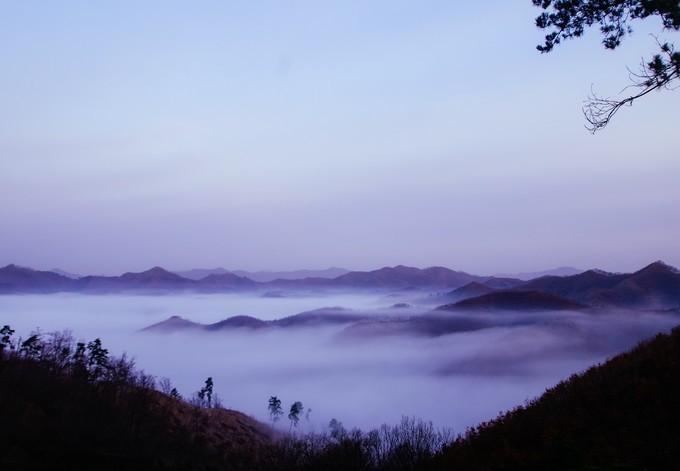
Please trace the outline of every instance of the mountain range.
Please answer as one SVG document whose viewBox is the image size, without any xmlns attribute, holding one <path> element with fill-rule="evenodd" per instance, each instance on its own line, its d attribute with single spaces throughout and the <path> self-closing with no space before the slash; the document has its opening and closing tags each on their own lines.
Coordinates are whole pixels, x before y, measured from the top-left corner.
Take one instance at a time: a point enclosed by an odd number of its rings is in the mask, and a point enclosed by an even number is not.
<svg viewBox="0 0 680 471">
<path fill-rule="evenodd" d="M 276 271 L 263 271 L 228 270 L 221 267 L 209 269 L 202 268 L 183 271 L 175 271 L 175 273 L 183 277 L 194 280 L 199 280 L 211 275 L 220 275 L 230 273 L 242 277 L 248 278 L 253 281 L 264 283 L 276 280 L 285 280 L 311 278 L 335 278 L 350 271 L 343 268 L 333 267 L 325 269 L 315 270 L 304 269 L 300 270 Z"/>
<path fill-rule="evenodd" d="M 278 279 L 262 283 L 230 272 L 211 273 L 197 280 L 187 278 L 159 267 L 136 273 L 129 272 L 119 276 L 84 276 L 74 279 L 57 273 L 10 265 L 0 268 L 0 293 L 34 293 L 71 292 L 105 293 L 126 292 L 171 292 L 194 291 L 207 293 L 264 290 L 336 290 L 359 291 L 394 290 L 402 292 L 448 290 L 442 295 L 434 296 L 435 303 L 469 309 L 474 303 L 477 307 L 512 309 L 519 305 L 526 308 L 560 304 L 566 308 L 579 306 L 666 310 L 680 308 L 680 271 L 660 260 L 632 273 L 612 273 L 595 269 L 568 276 L 549 275 L 526 281 L 518 279 L 475 275 L 442 267 L 433 267 L 422 269 L 405 266 L 385 267 L 370 271 L 352 271 L 333 278 L 312 277 L 297 279 Z M 497 295 L 498 292 L 530 292 L 534 294 Z M 472 303 L 465 300 L 478 299 Z"/>
<path fill-rule="evenodd" d="M 221 269 L 192 271 L 189 278 L 159 267 L 136 273 L 130 272 L 117 276 L 83 276 L 75 279 L 55 272 L 35 270 L 11 264 L 0 269 L 0 293 L 79 291 L 94 292 L 142 291 L 176 291 L 189 290 L 213 292 L 262 288 L 303 289 L 389 289 L 456 288 L 474 281 L 486 284 L 495 288 L 511 288 L 520 284 L 521 280 L 474 275 L 441 267 L 433 267 L 422 269 L 404 266 L 386 267 L 370 271 L 355 271 L 344 273 L 333 278 L 313 277 L 290 279 L 281 278 L 268 281 L 258 281 Z M 206 275 L 196 279 L 200 275 Z"/>
</svg>

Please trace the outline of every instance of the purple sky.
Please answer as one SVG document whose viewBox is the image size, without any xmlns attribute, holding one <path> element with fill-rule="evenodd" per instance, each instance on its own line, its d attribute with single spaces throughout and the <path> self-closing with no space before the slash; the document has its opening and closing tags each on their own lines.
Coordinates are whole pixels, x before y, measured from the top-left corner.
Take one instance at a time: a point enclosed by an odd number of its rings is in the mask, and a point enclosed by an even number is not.
<svg viewBox="0 0 680 471">
<path fill-rule="evenodd" d="M 658 258 L 680 266 L 680 165 L 678 121 L 680 91 L 656 94 L 622 111 L 605 131 L 593 136 L 584 131 L 580 106 L 593 84 L 601 93 L 616 93 L 626 85 L 626 66 L 634 66 L 657 47 L 648 32 L 677 42 L 678 35 L 662 33 L 654 21 L 637 24 L 636 33 L 614 52 L 604 51 L 594 30 L 581 40 L 565 43 L 550 55 L 539 55 L 534 48 L 543 35 L 532 24 L 538 11 L 528 2 L 419 2 L 391 1 L 296 2 L 284 8 L 279 2 L 165 2 L 66 3 L 14 2 L 4 7 L 0 30 L 0 104 L 0 265 L 13 262 L 38 268 L 58 267 L 80 273 L 115 273 L 158 265 L 174 269 L 202 266 L 261 269 L 339 266 L 359 269 L 398 264 L 443 265 L 478 273 L 524 271 L 562 265 L 630 271 Z"/>
</svg>

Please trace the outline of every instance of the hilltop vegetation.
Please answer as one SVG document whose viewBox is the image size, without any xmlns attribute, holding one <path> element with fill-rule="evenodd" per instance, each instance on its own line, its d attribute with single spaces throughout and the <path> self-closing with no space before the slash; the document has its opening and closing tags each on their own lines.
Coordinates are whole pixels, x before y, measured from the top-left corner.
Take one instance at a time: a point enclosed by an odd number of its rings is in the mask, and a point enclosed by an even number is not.
<svg viewBox="0 0 680 471">
<path fill-rule="evenodd" d="M 11 330 L 6 326 L 0 334 L 0 449 L 0 469 L 91 469 L 106 470 L 129 469 L 248 469 L 254 450 L 270 440 L 270 429 L 239 412 L 218 408 L 207 408 L 198 403 L 191 404 L 184 401 L 171 389 L 165 394 L 157 391 L 155 378 L 135 369 L 133 362 L 126 358 L 111 358 L 98 339 L 88 343 L 77 343 L 65 332 L 12 340 Z"/>
<path fill-rule="evenodd" d="M 437 460 L 437 469 L 491 470 L 519 469 L 526 470 L 664 470 L 677 469 L 680 458 L 680 430 L 676 424 L 680 413 L 680 328 L 675 328 L 670 335 L 659 335 L 636 348 L 582 374 L 574 376 L 552 388 L 539 398 L 469 431 L 444 450 Z"/>
</svg>

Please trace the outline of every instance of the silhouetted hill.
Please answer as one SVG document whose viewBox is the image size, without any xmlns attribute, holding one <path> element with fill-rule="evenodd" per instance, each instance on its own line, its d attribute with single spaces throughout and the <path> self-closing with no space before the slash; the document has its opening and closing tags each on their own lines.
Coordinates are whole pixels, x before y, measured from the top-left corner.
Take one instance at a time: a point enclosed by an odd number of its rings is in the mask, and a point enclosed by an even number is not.
<svg viewBox="0 0 680 471">
<path fill-rule="evenodd" d="M 625 278 L 609 290 L 599 290 L 591 293 L 590 300 L 592 304 L 632 308 L 669 309 L 680 307 L 680 273 L 677 269 L 662 262 L 657 261 Z"/>
<path fill-rule="evenodd" d="M 48 293 L 60 291 L 99 293 L 110 293 L 130 291 L 153 292 L 195 291 L 212 293 L 261 289 L 270 293 L 284 290 L 424 290 L 457 289 L 469 284 L 481 292 L 483 285 L 496 290 L 539 291 L 553 294 L 575 302 L 594 306 L 639 309 L 674 309 L 680 306 L 680 272 L 662 262 L 656 262 L 632 274 L 616 274 L 593 270 L 570 276 L 546 276 L 525 282 L 511 278 L 478 276 L 442 267 L 433 267 L 422 269 L 404 266 L 388 267 L 370 271 L 354 271 L 332 278 L 279 279 L 263 283 L 228 272 L 210 274 L 199 280 L 188 279 L 159 267 L 138 273 L 126 273 L 120 276 L 85 276 L 76 280 L 51 272 L 38 271 L 11 265 L 0 269 L 0 293 Z"/>
<path fill-rule="evenodd" d="M 216 268 L 208 269 L 203 268 L 180 271 L 175 271 L 175 273 L 183 277 L 197 281 L 213 274 L 220 275 L 229 273 L 252 280 L 259 283 L 266 283 L 278 280 L 298 280 L 308 278 L 323 278 L 328 279 L 335 278 L 350 271 L 342 268 L 334 267 L 316 270 L 310 269 L 275 271 L 269 271 L 265 270 L 257 271 L 235 270 L 228 270 L 221 267 Z"/>
<path fill-rule="evenodd" d="M 629 275 L 623 274 L 615 274 L 597 270 L 589 270 L 580 274 L 566 277 L 548 276 L 542 277 L 528 282 L 521 285 L 518 289 L 527 290 L 544 291 L 574 300 L 582 302 L 586 302 L 594 291 L 612 288 L 627 277 Z"/>
<path fill-rule="evenodd" d="M 536 291 L 501 291 L 463 300 L 452 304 L 440 306 L 436 310 L 496 310 L 519 311 L 547 311 L 570 310 L 580 310 L 586 308 L 587 306 L 558 296 L 553 294 Z"/>
<path fill-rule="evenodd" d="M 47 293 L 63 291 L 67 291 L 73 289 L 74 281 L 68 277 L 48 271 L 40 271 L 11 264 L 4 267 L 0 268 L 0 293 Z"/>
<path fill-rule="evenodd" d="M 447 286 L 459 286 L 471 281 L 472 276 L 462 272 L 457 272 L 441 267 L 434 267 L 422 269 L 400 265 L 395 267 L 384 267 L 380 269 L 371 271 L 354 271 L 341 276 L 335 279 L 335 284 L 357 288 L 381 288 L 386 287 L 395 288 L 400 287 Z"/>
<path fill-rule="evenodd" d="M 677 269 L 662 262 L 657 261 L 638 271 L 631 274 L 615 274 L 594 270 L 590 270 L 578 275 L 566 277 L 543 277 L 523 284 L 517 289 L 524 290 L 537 290 L 552 293 L 579 302 L 595 306 L 646 309 L 673 309 L 680 306 L 680 273 Z"/>
<path fill-rule="evenodd" d="M 473 429 L 444 450 L 431 469 L 498 470 L 664 470 L 677 469 L 680 461 L 680 429 L 677 425 L 680 408 L 680 329 L 676 327 L 670 335 L 660 335 L 629 352 L 618 356 L 546 391 L 540 398 Z"/>
<path fill-rule="evenodd" d="M 129 291 L 175 291 L 188 290 L 196 287 L 195 282 L 168 271 L 160 267 L 154 267 L 150 269 L 142 272 L 127 272 L 120 276 L 87 276 L 77 279 L 75 284 L 77 291 L 106 292 Z"/>
<path fill-rule="evenodd" d="M 179 316 L 175 315 L 162 321 L 143 328 L 142 331 L 164 333 L 169 333 L 194 329 L 199 329 L 203 328 L 203 325 L 183 318 Z"/>
<path fill-rule="evenodd" d="M 143 291 L 183 291 L 190 290 L 208 292 L 220 292 L 224 291 L 250 289 L 258 285 L 251 280 L 228 272 L 219 274 L 210 274 L 199 280 L 188 279 L 159 267 L 155 267 L 144 272 L 134 273 L 129 272 L 119 276 L 88 276 L 80 278 L 76 283 L 77 290 L 92 292 Z"/>
<path fill-rule="evenodd" d="M 3 342 L 0 352 L 0 470 L 118 470 L 129 469 L 164 470 L 251 469 L 261 447 L 268 446 L 271 435 L 270 429 L 242 413 L 217 407 L 189 404 L 178 397 L 155 390 L 153 378 L 135 370 L 132 363 L 124 358 L 111 358 L 92 341 L 81 349 L 68 337 L 58 333 L 46 339 L 14 344 L 11 349 Z"/>
<path fill-rule="evenodd" d="M 221 290 L 235 288 L 249 288 L 256 287 L 257 283 L 247 278 L 231 273 L 224 273 L 222 274 L 212 274 L 201 279 L 196 282 L 199 287 L 210 290 Z"/>
<path fill-rule="evenodd" d="M 256 329 L 266 327 L 268 323 L 259 319 L 249 316 L 242 315 L 238 316 L 233 316 L 224 320 L 204 326 L 206 330 L 224 330 L 238 328 L 243 328 Z"/>
<path fill-rule="evenodd" d="M 487 284 L 488 286 L 513 287 L 522 282 L 518 280 L 473 275 L 460 271 L 456 271 L 443 267 L 433 267 L 422 269 L 400 265 L 393 267 L 384 267 L 380 269 L 371 271 L 356 271 L 345 274 L 332 280 L 334 286 L 340 286 L 356 288 L 421 288 L 428 287 L 443 288 L 457 288 L 474 281 Z"/>
<path fill-rule="evenodd" d="M 522 284 L 521 280 L 480 276 L 452 270 L 444 267 L 433 267 L 422 269 L 400 265 L 393 267 L 385 267 L 370 271 L 352 271 L 332 279 L 325 278 L 285 279 L 278 279 L 266 284 L 271 286 L 290 289 L 341 289 L 345 290 L 384 289 L 412 289 L 457 288 L 470 282 L 475 281 L 499 288 L 510 288 Z"/>
<path fill-rule="evenodd" d="M 183 287 L 192 285 L 193 283 L 189 280 L 169 271 L 157 266 L 142 272 L 129 272 L 125 273 L 119 277 L 120 281 L 125 284 L 129 284 L 134 286 L 151 287 L 163 287 L 172 286 Z"/>
</svg>

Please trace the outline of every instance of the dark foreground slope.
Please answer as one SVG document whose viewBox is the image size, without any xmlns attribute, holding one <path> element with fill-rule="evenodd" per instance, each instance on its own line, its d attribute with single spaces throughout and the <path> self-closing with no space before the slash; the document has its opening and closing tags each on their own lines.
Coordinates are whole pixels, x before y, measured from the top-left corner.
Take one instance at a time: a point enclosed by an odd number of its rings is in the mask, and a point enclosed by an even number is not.
<svg viewBox="0 0 680 471">
<path fill-rule="evenodd" d="M 0 348 L 0 470 L 41 469 L 68 470 L 117 470 L 251 469 L 258 450 L 269 442 L 269 429 L 241 413 L 220 408 L 206 408 L 154 390 L 152 378 L 134 370 L 131 363 L 123 359 L 104 362 L 100 351 L 84 350 L 79 353 L 67 342 L 38 342 L 18 345 L 14 352 Z"/>
<path fill-rule="evenodd" d="M 676 328 L 670 335 L 660 335 L 630 351 L 559 384 L 525 407 L 520 407 L 476 428 L 444 449 L 435 464 L 437 469 L 494 470 L 661 470 L 680 469 L 680 351 L 680 328 Z"/>
</svg>

